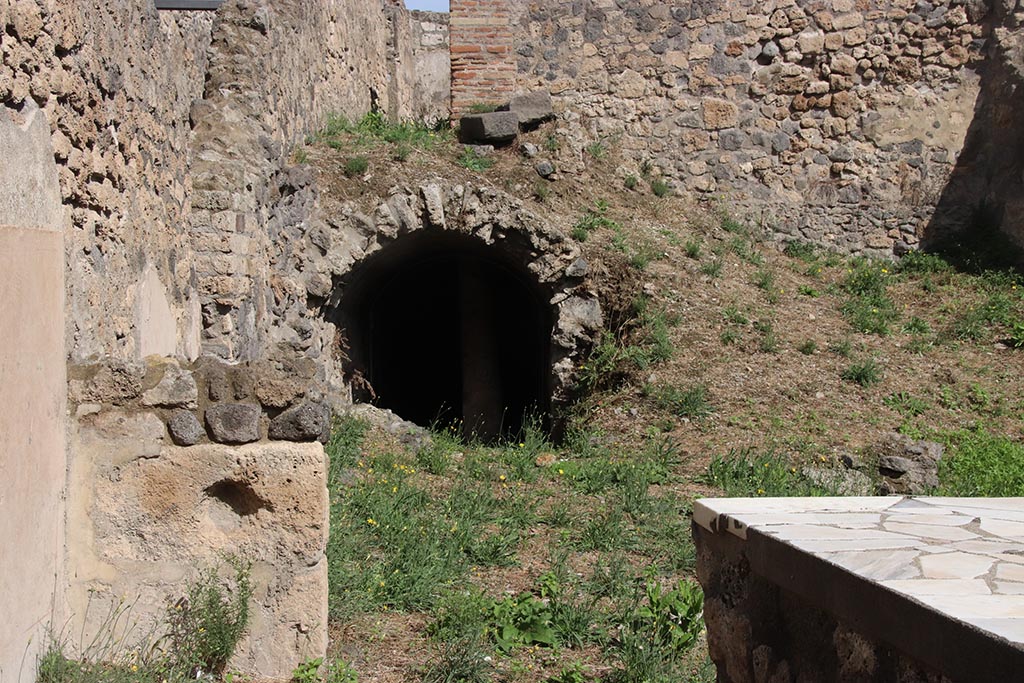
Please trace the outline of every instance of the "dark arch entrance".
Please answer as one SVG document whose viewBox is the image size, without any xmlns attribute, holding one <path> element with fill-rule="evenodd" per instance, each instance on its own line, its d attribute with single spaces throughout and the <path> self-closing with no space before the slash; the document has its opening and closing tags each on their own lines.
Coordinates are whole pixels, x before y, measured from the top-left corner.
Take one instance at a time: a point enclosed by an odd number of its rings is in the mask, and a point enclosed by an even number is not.
<svg viewBox="0 0 1024 683">
<path fill-rule="evenodd" d="M 367 383 L 353 382 L 357 400 L 370 400 L 419 425 L 463 423 L 463 435 L 489 441 L 519 432 L 527 415 L 538 414 L 548 428 L 551 393 L 551 341 L 553 318 L 550 295 L 512 254 L 529 251 L 489 246 L 473 236 L 436 231 L 423 231 L 404 237 L 367 258 L 344 279 L 336 321 L 349 342 L 350 376 L 360 375 Z"/>
</svg>

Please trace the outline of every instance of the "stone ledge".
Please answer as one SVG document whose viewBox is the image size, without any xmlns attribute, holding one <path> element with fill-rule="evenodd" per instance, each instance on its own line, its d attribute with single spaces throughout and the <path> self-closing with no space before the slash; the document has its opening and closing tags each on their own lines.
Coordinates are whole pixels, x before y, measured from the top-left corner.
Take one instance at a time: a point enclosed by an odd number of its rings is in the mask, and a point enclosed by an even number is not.
<svg viewBox="0 0 1024 683">
<path fill-rule="evenodd" d="M 745 650 L 753 662 L 757 637 L 749 637 L 740 646 L 712 641 L 728 631 L 713 623 L 720 612 L 734 612 L 727 618 L 745 620 L 755 632 L 767 611 L 749 598 L 719 600 L 721 572 L 715 556 L 732 557 L 725 564 L 741 567 L 839 622 L 834 639 L 838 642 L 840 629 L 850 627 L 879 650 L 870 657 L 876 664 L 863 680 L 888 680 L 876 662 L 884 660 L 908 660 L 930 672 L 927 681 L 1005 682 L 1012 672 L 1024 670 L 1024 499 L 876 498 L 706 499 L 695 502 L 693 526 L 701 557 L 700 577 L 715 607 L 707 612 L 712 654 Z M 736 672 L 755 668 L 734 663 L 723 681 L 744 680 Z M 782 662 L 795 675 L 800 670 L 799 653 Z M 821 660 L 841 660 L 836 653 L 818 653 Z M 721 672 L 730 663 L 715 658 Z M 899 654 L 878 654 L 889 647 Z M 787 649 L 776 644 L 781 656 Z"/>
</svg>

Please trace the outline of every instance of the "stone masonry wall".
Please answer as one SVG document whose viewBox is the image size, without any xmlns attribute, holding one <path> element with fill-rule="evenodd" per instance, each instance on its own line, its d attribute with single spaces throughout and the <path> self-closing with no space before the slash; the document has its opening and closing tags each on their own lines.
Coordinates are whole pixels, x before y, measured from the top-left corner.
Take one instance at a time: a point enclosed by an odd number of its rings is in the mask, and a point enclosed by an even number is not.
<svg viewBox="0 0 1024 683">
<path fill-rule="evenodd" d="M 67 261 L 67 352 L 75 360 L 102 353 L 126 357 L 163 353 L 194 357 L 198 352 L 200 321 L 188 235 L 182 228 L 189 214 L 187 164 L 190 105 L 202 92 L 212 21 L 211 13 L 184 12 L 158 13 L 151 4 L 120 0 L 90 4 L 79 0 L 4 0 L 0 5 L 3 62 L 0 66 L 0 104 L 15 111 L 31 100 L 42 109 L 49 123 L 61 193 Z"/>
<path fill-rule="evenodd" d="M 981 0 L 887 0 L 869 3 L 852 0 L 694 0 L 685 3 L 569 1 L 542 3 L 510 0 L 519 89 L 550 89 L 564 114 L 565 126 L 583 128 L 588 139 L 619 145 L 628 161 L 623 172 L 660 174 L 678 189 L 721 199 L 729 210 L 743 213 L 777 237 L 807 239 L 845 251 L 884 255 L 918 244 L 928 228 L 934 208 L 952 172 L 974 116 L 992 17 L 989 5 Z"/>
<path fill-rule="evenodd" d="M 197 279 L 203 305 L 203 351 L 228 360 L 249 360 L 259 357 L 267 345 L 294 340 L 306 326 L 300 309 L 287 321 L 281 298 L 289 298 L 272 279 L 270 256 L 274 248 L 268 230 L 274 203 L 270 180 L 287 161 L 295 144 L 323 123 L 331 113 L 355 118 L 374 108 L 386 109 L 388 98 L 388 45 L 392 32 L 382 1 L 368 3 L 295 0 L 282 2 L 229 0 L 218 11 L 204 98 L 191 109 L 194 126 L 192 175 L 194 187 L 190 225 L 197 252 Z"/>
<path fill-rule="evenodd" d="M 0 227 L 12 221 L 32 227 L 59 261 L 43 263 L 41 251 L 18 255 L 39 268 L 24 277 L 17 268 L 0 272 L 0 290 L 13 292 L 38 279 L 39 330 L 63 325 L 71 399 L 68 410 L 36 411 L 23 423 L 48 422 L 34 431 L 46 459 L 20 458 L 3 475 L 17 490 L 0 490 L 0 502 L 29 506 L 0 525 L 0 543 L 14 548 L 33 530 L 60 543 L 66 514 L 68 545 L 25 555 L 17 574 L 4 572 L 4 591 L 32 596 L 38 587 L 17 577 L 38 576 L 55 584 L 36 596 L 48 613 L 26 612 L 34 627 L 59 626 L 67 613 L 82 625 L 91 593 L 111 604 L 138 597 L 149 616 L 194 567 L 224 549 L 255 558 L 258 610 L 238 667 L 259 676 L 286 678 L 301 657 L 322 653 L 324 570 L 321 561 L 325 510 L 323 450 L 316 442 L 296 445 L 270 423 L 287 419 L 306 439 L 326 418 L 323 389 L 331 381 L 333 329 L 311 312 L 303 260 L 291 260 L 280 240 L 315 211 L 317 195 L 308 173 L 290 166 L 293 145 L 335 113 L 355 118 L 372 109 L 410 111 L 416 95 L 411 71 L 397 68 L 396 55 L 411 53 L 409 15 L 393 0 L 226 1 L 217 12 L 157 11 L 151 2 L 64 0 L 0 0 L 0 115 L 16 129 L 32 121 L 33 150 L 3 150 L 4 161 L 32 157 L 55 179 L 53 214 L 12 216 L 3 200 Z M 15 622 L 0 635 L 0 677 L 6 680 L 34 679 L 34 650 L 17 669 L 36 633 Z M 66 405 L 62 368 L 34 385 L 39 391 L 24 406 Z M 199 386 L 195 407 L 146 402 L 170 375 L 174 389 Z M 215 375 L 260 377 L 263 383 L 229 380 L 228 389 L 211 389 L 210 369 L 223 367 L 211 355 L 234 363 Z M 218 436 L 218 424 L 256 426 L 257 440 Z M 0 380 L 9 396 L 23 395 L 22 381 L 3 364 Z M 266 508 L 234 510 L 231 501 L 249 500 L 249 492 L 283 515 L 271 518 Z M 45 491 L 20 485 L 45 470 Z M 31 243 L 4 228 L 15 250 Z M 200 441 L 195 447 L 180 445 L 181 429 Z M 62 269 L 65 296 L 51 288 Z M 294 466 L 299 478 L 277 481 Z M 54 314 L 54 301 L 66 308 L 63 318 Z"/>
<path fill-rule="evenodd" d="M 510 24 L 509 0 L 452 0 L 450 4 L 451 76 L 452 117 L 455 118 L 470 111 L 472 105 L 499 105 L 505 103 L 514 90 L 516 66 L 512 50 L 514 39 Z"/>
<path fill-rule="evenodd" d="M 71 611 L 70 632 L 89 640 L 111 626 L 107 617 L 125 601 L 132 603 L 129 625 L 142 634 L 157 626 L 169 603 L 180 597 L 194 567 L 221 567 L 225 553 L 253 562 L 255 592 L 249 629 L 230 666 L 257 678 L 286 680 L 302 660 L 323 655 L 326 647 L 327 569 L 324 554 L 327 532 L 326 458 L 321 444 L 329 434 L 330 409 L 306 395 L 316 364 L 305 358 L 285 366 L 270 361 L 230 364 L 207 356 L 192 364 L 153 355 L 144 361 L 104 361 L 74 367 L 69 382 L 69 404 L 75 421 L 69 482 L 74 493 L 67 510 L 69 564 L 73 569 L 67 598 Z"/>
<path fill-rule="evenodd" d="M 697 547 L 697 573 L 705 593 L 704 616 L 708 632 L 709 653 L 717 668 L 717 681 L 724 683 L 791 683 L 799 681 L 825 681 L 875 683 L 955 683 L 940 672 L 930 669 L 888 644 L 859 629 L 858 625 L 844 622 L 817 605 L 811 604 L 754 572 L 741 544 L 734 537 L 723 538 L 694 524 L 694 537 Z"/>
<path fill-rule="evenodd" d="M 447 13 L 419 11 L 412 11 L 408 13 L 411 32 L 412 57 L 415 64 L 415 81 L 413 87 L 417 95 L 411 113 L 412 118 L 432 125 L 451 116 L 451 59 L 449 51 L 449 17 Z"/>
</svg>

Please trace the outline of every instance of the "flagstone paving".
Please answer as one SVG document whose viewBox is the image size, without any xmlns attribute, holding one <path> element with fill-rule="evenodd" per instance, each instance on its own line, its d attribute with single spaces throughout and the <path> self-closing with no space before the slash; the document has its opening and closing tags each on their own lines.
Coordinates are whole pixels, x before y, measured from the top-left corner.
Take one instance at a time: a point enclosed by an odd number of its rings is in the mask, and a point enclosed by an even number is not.
<svg viewBox="0 0 1024 683">
<path fill-rule="evenodd" d="M 962 499 L 934 497 L 853 497 L 843 498 L 704 499 L 694 502 L 694 522 L 712 533 L 728 533 L 746 541 L 752 532 L 791 546 L 959 622 L 967 623 L 1024 650 L 1024 498 L 991 499 L 985 498 Z"/>
</svg>

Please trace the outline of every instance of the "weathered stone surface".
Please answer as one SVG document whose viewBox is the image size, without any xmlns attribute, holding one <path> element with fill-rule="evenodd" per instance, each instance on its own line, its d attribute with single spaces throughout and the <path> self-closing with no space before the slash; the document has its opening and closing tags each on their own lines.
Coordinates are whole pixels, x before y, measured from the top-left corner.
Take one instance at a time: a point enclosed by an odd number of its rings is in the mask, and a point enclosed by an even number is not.
<svg viewBox="0 0 1024 683">
<path fill-rule="evenodd" d="M 535 165 L 535 169 L 538 174 L 539 175 L 544 178 L 548 178 L 555 173 L 555 166 L 550 160 L 540 160 Z"/>
<path fill-rule="evenodd" d="M 488 113 L 465 115 L 460 120 L 460 140 L 465 143 L 474 144 L 485 144 L 500 145 L 509 143 L 515 139 L 519 130 L 518 115 L 513 112 L 490 112 Z"/>
<path fill-rule="evenodd" d="M 268 435 L 270 439 L 302 442 L 319 440 L 326 443 L 330 432 L 330 411 L 328 407 L 320 403 L 307 402 L 290 408 L 271 420 Z"/>
<path fill-rule="evenodd" d="M 88 616 L 87 631 L 97 626 L 108 607 L 116 607 L 124 594 L 132 596 L 132 621 L 144 633 L 166 610 L 167 599 L 176 600 L 197 569 L 208 566 L 222 568 L 224 555 L 237 555 L 254 562 L 253 581 L 256 597 L 250 604 L 250 624 L 229 665 L 232 670 L 274 671 L 314 654 L 321 655 L 326 642 L 327 581 L 324 552 L 327 536 L 326 458 L 320 443 L 270 442 L 240 446 L 208 444 L 182 448 L 167 445 L 154 457 L 133 460 L 121 466 L 115 476 L 83 476 L 83 490 L 69 516 L 71 556 L 89 558 L 75 569 L 69 599 L 77 614 Z M 108 459 L 109 444 L 94 442 L 80 452 L 78 468 Z"/>
<path fill-rule="evenodd" d="M 76 368 L 76 373 L 84 376 L 81 380 L 73 374 L 69 384 L 69 397 L 74 403 L 110 403 L 121 405 L 139 396 L 142 389 L 142 380 L 145 373 L 145 366 L 140 362 L 109 358 L 99 363 Z"/>
<path fill-rule="evenodd" d="M 944 447 L 939 443 L 915 440 L 898 433 L 885 434 L 877 448 L 879 474 L 882 476 L 881 490 L 882 494 L 920 494 L 927 493 L 938 486 L 938 463 L 944 455 Z"/>
<path fill-rule="evenodd" d="M 261 411 L 258 405 L 246 404 L 222 403 L 210 406 L 206 411 L 205 418 L 210 437 L 214 442 L 224 444 L 244 444 L 259 440 L 260 436 L 260 423 Z"/>
<path fill-rule="evenodd" d="M 168 431 L 173 442 L 179 446 L 191 446 L 200 443 L 206 435 L 206 433 L 197 417 L 189 410 L 176 410 L 167 422 Z"/>
<path fill-rule="evenodd" d="M 175 363 L 166 364 L 162 377 L 156 386 L 142 394 L 141 403 L 147 406 L 176 407 L 195 407 L 198 399 L 198 389 L 191 372 L 182 368 Z"/>
<path fill-rule="evenodd" d="M 518 116 L 519 125 L 522 129 L 529 130 L 554 117 L 554 110 L 550 92 L 543 90 L 537 90 L 529 92 L 518 93 L 511 98 L 508 104 L 501 108 L 514 113 Z"/>
<path fill-rule="evenodd" d="M 265 377 L 261 376 L 256 379 L 254 388 L 256 397 L 263 406 L 273 408 L 284 408 L 291 404 L 295 399 L 303 395 L 305 391 L 303 383 L 295 379 L 280 377 Z"/>
</svg>

